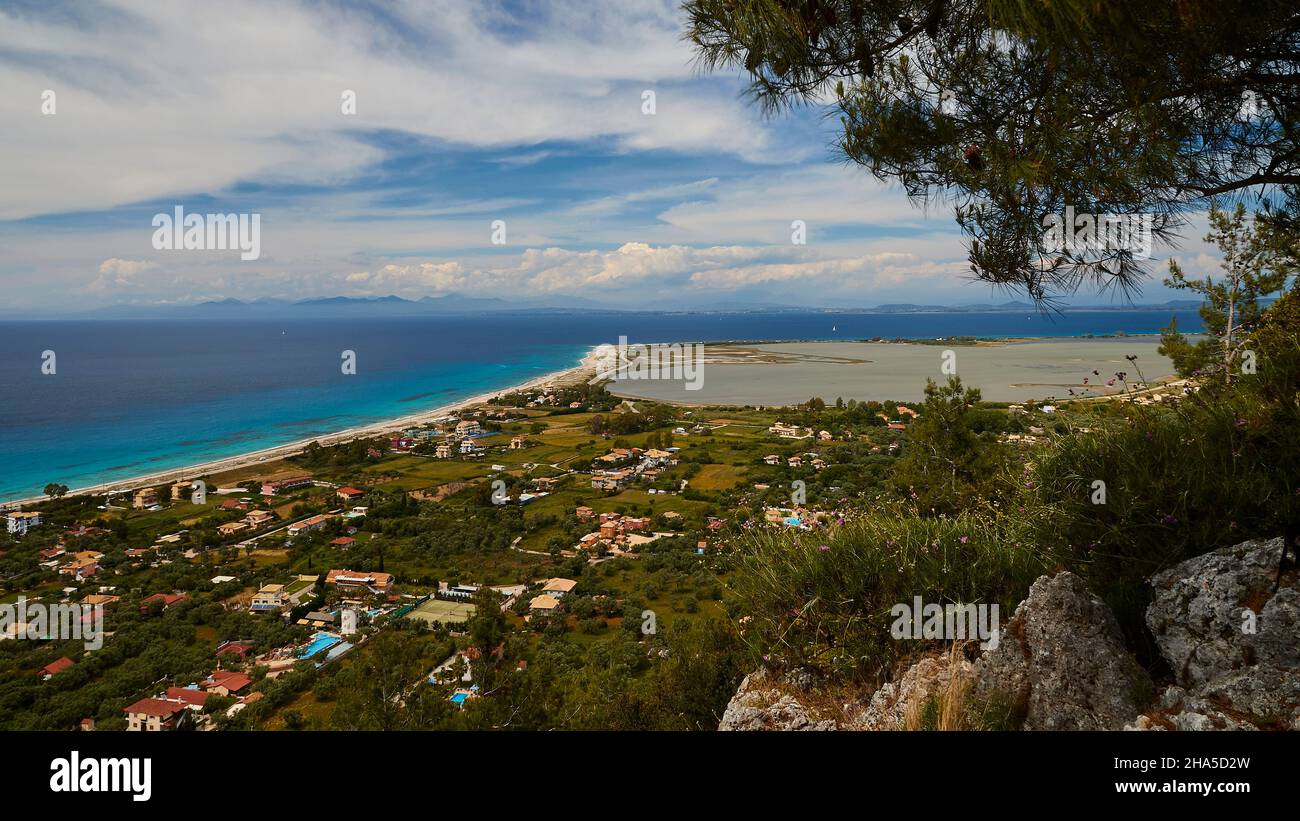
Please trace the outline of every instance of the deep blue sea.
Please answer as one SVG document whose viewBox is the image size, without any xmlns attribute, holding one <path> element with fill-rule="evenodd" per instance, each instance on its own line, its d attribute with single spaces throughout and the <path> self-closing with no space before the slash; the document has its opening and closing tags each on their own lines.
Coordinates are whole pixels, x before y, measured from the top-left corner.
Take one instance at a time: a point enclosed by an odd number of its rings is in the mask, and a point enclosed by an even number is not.
<svg viewBox="0 0 1300 821">
<path fill-rule="evenodd" d="M 1041 336 L 1158 332 L 1175 315 L 1186 332 L 1202 328 L 1195 311 L 1075 311 L 1049 316 L 1008 313 L 859 314 L 839 313 L 638 314 L 628 313 L 535 314 L 366 319 L 328 319 L 13 321 L 0 323 L 0 500 L 39 495 L 46 482 L 58 482 L 76 488 L 177 468 L 419 412 L 575 365 L 589 348 L 627 336 L 631 342 L 826 339 Z M 343 375 L 340 365 L 342 350 L 356 352 L 357 375 Z M 42 374 L 42 351 L 55 352 L 57 373 Z"/>
</svg>

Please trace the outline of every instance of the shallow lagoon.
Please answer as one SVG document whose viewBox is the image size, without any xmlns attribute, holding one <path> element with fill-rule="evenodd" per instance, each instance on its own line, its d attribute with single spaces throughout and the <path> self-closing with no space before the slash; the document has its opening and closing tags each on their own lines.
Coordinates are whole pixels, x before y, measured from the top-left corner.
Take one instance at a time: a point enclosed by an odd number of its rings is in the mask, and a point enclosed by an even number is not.
<svg viewBox="0 0 1300 821">
<path fill-rule="evenodd" d="M 947 378 L 941 370 L 945 350 L 955 353 L 956 373 L 968 385 L 980 388 L 985 401 L 1020 402 L 1028 399 L 1069 398 L 1068 389 L 1091 394 L 1119 392 L 1121 385 L 1106 389 L 1105 382 L 1118 371 L 1126 372 L 1131 383 L 1143 377 L 1150 382 L 1173 374 L 1172 362 L 1157 353 L 1159 337 L 1144 337 L 1035 339 L 957 346 L 906 343 L 822 342 L 760 344 L 743 348 L 706 345 L 702 384 L 698 390 L 686 390 L 681 380 L 622 380 L 613 389 L 617 395 L 696 404 L 751 405 L 790 405 L 818 396 L 829 402 L 837 399 L 920 401 L 928 377 L 941 382 Z M 1130 354 L 1138 357 L 1134 363 L 1126 359 Z"/>
</svg>

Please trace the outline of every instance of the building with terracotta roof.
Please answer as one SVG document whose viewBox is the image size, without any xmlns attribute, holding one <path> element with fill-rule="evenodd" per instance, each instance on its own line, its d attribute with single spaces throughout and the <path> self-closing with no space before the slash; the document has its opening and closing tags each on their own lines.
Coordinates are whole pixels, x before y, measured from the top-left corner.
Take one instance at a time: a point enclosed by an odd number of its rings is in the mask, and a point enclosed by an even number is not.
<svg viewBox="0 0 1300 821">
<path fill-rule="evenodd" d="M 218 670 L 213 672 L 203 684 L 204 689 L 210 693 L 225 697 L 236 696 L 246 690 L 252 683 L 252 679 L 244 673 L 230 671 Z"/>
<path fill-rule="evenodd" d="M 166 700 L 183 702 L 188 708 L 200 710 L 210 693 L 198 689 L 171 686 L 166 689 L 165 694 Z"/>
<path fill-rule="evenodd" d="M 552 578 L 547 581 L 543 588 L 543 592 L 558 599 L 570 592 L 576 587 L 577 582 L 573 580 L 561 578 Z"/>
<path fill-rule="evenodd" d="M 277 495 L 282 492 L 313 484 L 313 479 L 309 476 L 300 476 L 271 482 L 262 483 L 261 491 L 263 495 Z"/>
<path fill-rule="evenodd" d="M 327 514 L 319 514 L 293 524 L 287 528 L 287 533 L 290 538 L 295 537 L 304 533 L 321 529 L 328 523 L 331 517 Z"/>
<path fill-rule="evenodd" d="M 331 569 L 326 576 L 326 585 L 336 585 L 343 589 L 355 589 L 364 588 L 377 595 L 386 595 L 392 592 L 393 576 L 389 573 L 374 571 L 355 571 L 343 569 Z"/>
<path fill-rule="evenodd" d="M 122 709 L 127 716 L 127 731 L 164 731 L 176 729 L 185 719 L 187 708 L 186 702 L 157 698 L 144 698 Z"/>
<path fill-rule="evenodd" d="M 41 668 L 40 673 L 42 680 L 48 680 L 58 673 L 70 668 L 76 663 L 68 657 L 62 657 Z"/>
<path fill-rule="evenodd" d="M 531 613 L 535 615 L 548 614 L 555 611 L 560 605 L 559 600 L 551 595 L 544 594 L 535 597 L 530 601 L 529 608 Z"/>
<path fill-rule="evenodd" d="M 186 594 L 182 593 L 155 593 L 141 600 L 140 609 L 140 613 L 147 613 L 152 602 L 157 601 L 161 601 L 163 610 L 186 599 Z"/>
</svg>

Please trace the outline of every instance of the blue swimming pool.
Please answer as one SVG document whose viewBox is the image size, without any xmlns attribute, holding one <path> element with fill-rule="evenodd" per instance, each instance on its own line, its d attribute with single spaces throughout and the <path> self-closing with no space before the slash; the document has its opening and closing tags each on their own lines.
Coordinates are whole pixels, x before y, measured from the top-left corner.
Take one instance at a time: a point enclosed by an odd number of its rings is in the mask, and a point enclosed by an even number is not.
<svg viewBox="0 0 1300 821">
<path fill-rule="evenodd" d="M 457 692 L 450 697 L 450 700 L 457 705 L 462 705 L 467 698 L 469 694 L 464 692 Z"/>
<path fill-rule="evenodd" d="M 298 658 L 309 658 L 331 647 L 341 641 L 341 638 L 327 633 L 317 633 L 312 638 L 312 642 L 298 654 Z"/>
</svg>

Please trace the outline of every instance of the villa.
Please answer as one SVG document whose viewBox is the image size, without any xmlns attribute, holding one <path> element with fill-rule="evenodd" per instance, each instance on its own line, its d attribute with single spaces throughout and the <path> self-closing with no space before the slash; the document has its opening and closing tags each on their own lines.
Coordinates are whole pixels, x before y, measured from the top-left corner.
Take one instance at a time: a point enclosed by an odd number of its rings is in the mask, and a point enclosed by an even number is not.
<svg viewBox="0 0 1300 821">
<path fill-rule="evenodd" d="M 562 578 L 553 578 L 548 580 L 543 589 L 544 594 L 556 599 L 562 598 L 576 587 L 577 582 L 573 580 Z"/>
<path fill-rule="evenodd" d="M 290 525 L 287 529 L 287 534 L 289 538 L 293 538 L 304 533 L 311 532 L 323 528 L 329 521 L 331 517 L 327 514 L 320 514 Z"/>
<path fill-rule="evenodd" d="M 534 615 L 542 615 L 549 614 L 556 611 L 560 604 L 559 600 L 550 595 L 543 594 L 535 597 L 531 600 L 529 605 L 530 613 Z"/>
<path fill-rule="evenodd" d="M 274 521 L 276 517 L 273 512 L 262 510 L 252 510 L 247 513 L 243 520 L 252 528 L 257 528 Z"/>
<path fill-rule="evenodd" d="M 337 490 L 336 495 L 342 500 L 348 502 L 359 500 L 365 496 L 365 491 L 359 489 L 354 487 L 348 486 Z"/>
<path fill-rule="evenodd" d="M 159 505 L 159 498 L 157 490 L 153 487 L 136 490 L 133 496 L 132 507 L 135 509 L 147 509 Z"/>
<path fill-rule="evenodd" d="M 267 495 L 274 496 L 286 491 L 313 484 L 313 479 L 309 476 L 299 476 L 291 478 L 272 482 L 263 483 L 261 489 L 262 495 Z"/>
<path fill-rule="evenodd" d="M 230 671 L 218 670 L 212 673 L 202 685 L 208 693 L 224 697 L 236 696 L 252 685 L 252 679 L 244 673 Z"/>
<path fill-rule="evenodd" d="M 643 460 L 642 464 L 657 467 L 662 467 L 671 464 L 674 460 L 673 453 L 666 451 L 652 448 L 646 451 L 643 455 Z"/>
<path fill-rule="evenodd" d="M 161 610 L 166 610 L 171 606 L 185 600 L 187 597 L 185 593 L 155 593 L 141 600 L 140 607 L 140 612 L 144 614 L 148 613 L 150 604 L 155 601 L 161 602 Z"/>
<path fill-rule="evenodd" d="M 798 426 L 778 422 L 769 427 L 769 432 L 773 433 L 782 438 L 790 438 L 795 439 L 808 438 L 811 434 L 811 429 L 806 428 L 802 428 Z"/>
<path fill-rule="evenodd" d="M 18 512 L 6 514 L 7 525 L 7 529 L 9 533 L 21 536 L 26 534 L 31 527 L 42 525 L 42 515 L 40 512 L 32 511 L 30 512 Z"/>
<path fill-rule="evenodd" d="M 388 595 L 392 591 L 393 578 L 391 574 L 383 572 L 364 572 L 339 569 L 332 569 L 327 573 L 326 584 L 335 585 L 343 589 L 355 589 L 364 588 L 375 595 Z"/>
<path fill-rule="evenodd" d="M 218 532 L 223 536 L 228 537 L 249 529 L 249 524 L 245 521 L 235 521 L 222 524 L 217 527 Z"/>
<path fill-rule="evenodd" d="M 39 673 L 43 681 L 47 681 L 55 675 L 75 665 L 75 661 L 65 656 L 60 658 L 41 668 Z"/>
<path fill-rule="evenodd" d="M 127 731 L 164 731 L 175 730 L 184 721 L 187 705 L 185 701 L 155 698 L 144 698 L 123 709 L 127 716 Z"/>
<path fill-rule="evenodd" d="M 630 481 L 634 474 L 630 469 L 623 469 L 610 471 L 599 471 L 593 472 L 591 484 L 594 489 L 610 491 L 622 489 Z"/>
<path fill-rule="evenodd" d="M 249 608 L 249 613 L 274 612 L 280 612 L 285 605 L 284 584 L 266 584 L 252 598 Z"/>
<path fill-rule="evenodd" d="M 98 560 L 102 558 L 104 554 L 94 551 L 79 551 L 73 555 L 73 559 L 59 568 L 59 574 L 72 576 L 77 581 L 81 581 L 97 573 L 99 569 Z"/>
</svg>

